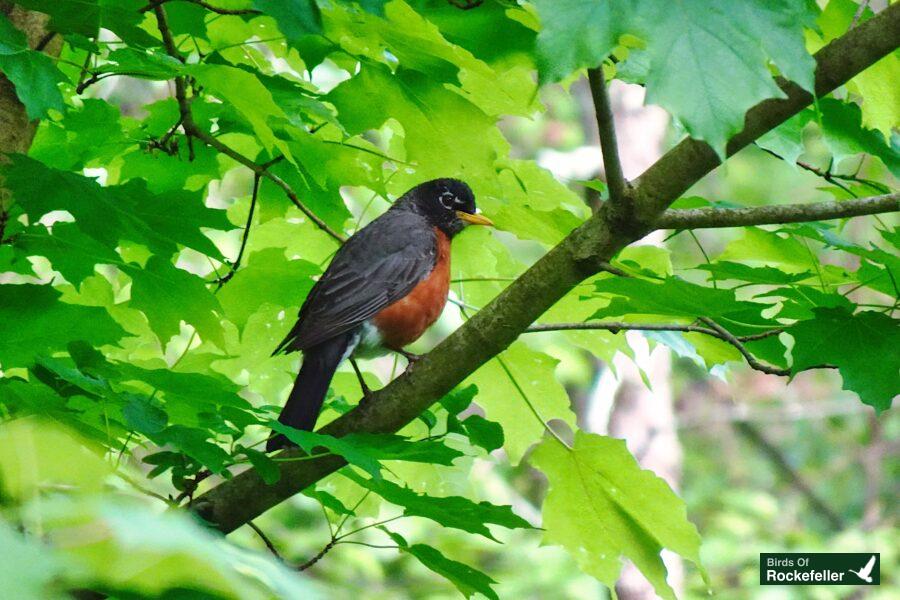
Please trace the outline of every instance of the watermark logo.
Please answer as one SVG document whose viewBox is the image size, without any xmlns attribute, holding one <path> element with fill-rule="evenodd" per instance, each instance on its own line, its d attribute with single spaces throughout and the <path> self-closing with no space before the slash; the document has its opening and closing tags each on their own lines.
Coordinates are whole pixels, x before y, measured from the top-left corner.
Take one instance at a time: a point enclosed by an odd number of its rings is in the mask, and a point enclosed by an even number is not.
<svg viewBox="0 0 900 600">
<path fill-rule="evenodd" d="M 760 585 L 880 585 L 880 553 L 760 553 Z"/>
</svg>

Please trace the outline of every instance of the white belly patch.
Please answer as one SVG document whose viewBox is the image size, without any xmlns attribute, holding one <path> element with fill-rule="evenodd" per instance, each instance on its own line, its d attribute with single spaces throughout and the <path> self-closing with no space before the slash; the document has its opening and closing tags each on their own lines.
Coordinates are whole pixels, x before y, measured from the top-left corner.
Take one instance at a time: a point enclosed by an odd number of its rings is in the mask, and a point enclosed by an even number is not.
<svg viewBox="0 0 900 600">
<path fill-rule="evenodd" d="M 342 360 L 346 359 L 352 355 L 361 358 L 373 358 L 387 354 L 390 351 L 381 345 L 382 337 L 377 327 L 369 321 L 362 324 L 361 330 L 352 340 Z"/>
</svg>

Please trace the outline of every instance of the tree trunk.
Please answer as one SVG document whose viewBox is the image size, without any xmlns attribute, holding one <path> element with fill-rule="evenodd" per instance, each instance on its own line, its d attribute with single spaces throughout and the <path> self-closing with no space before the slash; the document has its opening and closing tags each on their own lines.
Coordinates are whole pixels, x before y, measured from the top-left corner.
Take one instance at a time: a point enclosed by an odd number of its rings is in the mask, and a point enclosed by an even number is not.
<svg viewBox="0 0 900 600">
<path fill-rule="evenodd" d="M 0 154 L 28 152 L 37 128 L 38 120 L 29 121 L 24 105 L 19 101 L 12 83 L 0 73 Z M 55 36 L 49 43 L 45 42 L 48 33 L 46 26 L 48 18 L 45 14 L 31 11 L 27 11 L 9 2 L 0 2 L 0 12 L 7 16 L 13 25 L 25 33 L 29 47 L 36 48 L 38 44 L 44 42 L 44 52 L 52 56 L 58 56 L 62 45 L 61 38 Z"/>
</svg>

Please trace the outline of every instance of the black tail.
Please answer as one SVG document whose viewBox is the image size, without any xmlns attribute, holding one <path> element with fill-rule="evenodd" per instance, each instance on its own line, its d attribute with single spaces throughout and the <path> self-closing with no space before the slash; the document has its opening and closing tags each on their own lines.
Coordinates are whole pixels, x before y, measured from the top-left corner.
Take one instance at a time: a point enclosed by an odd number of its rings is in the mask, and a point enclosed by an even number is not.
<svg viewBox="0 0 900 600">
<path fill-rule="evenodd" d="M 278 421 L 296 429 L 312 431 L 314 427 L 334 374 L 345 354 L 352 334 L 344 334 L 326 341 L 305 351 L 302 366 L 284 407 L 279 416 Z M 275 435 L 268 440 L 266 448 L 270 452 L 293 444 L 282 435 Z"/>
</svg>

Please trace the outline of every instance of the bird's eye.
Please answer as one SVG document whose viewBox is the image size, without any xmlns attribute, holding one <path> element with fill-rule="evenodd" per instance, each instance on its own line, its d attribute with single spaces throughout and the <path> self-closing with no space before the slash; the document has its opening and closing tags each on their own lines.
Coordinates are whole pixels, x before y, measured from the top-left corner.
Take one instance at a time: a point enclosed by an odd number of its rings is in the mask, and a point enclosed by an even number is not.
<svg viewBox="0 0 900 600">
<path fill-rule="evenodd" d="M 443 207 L 447 209 L 452 209 L 452 208 L 456 202 L 456 197 L 452 192 L 446 191 L 440 195 L 439 200 Z"/>
</svg>

